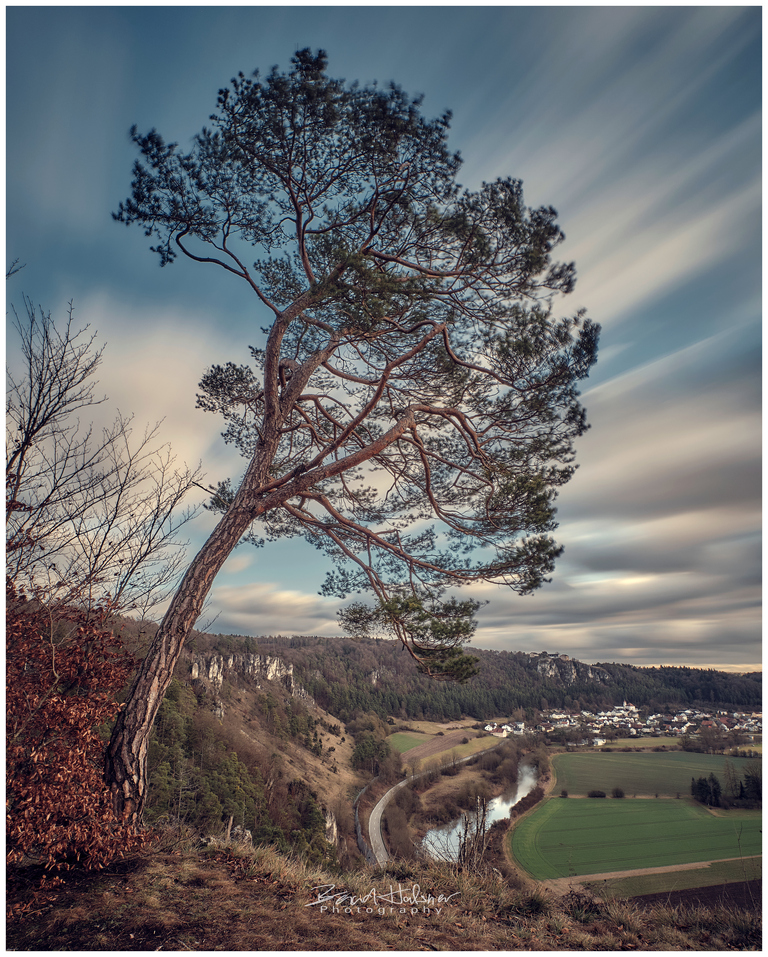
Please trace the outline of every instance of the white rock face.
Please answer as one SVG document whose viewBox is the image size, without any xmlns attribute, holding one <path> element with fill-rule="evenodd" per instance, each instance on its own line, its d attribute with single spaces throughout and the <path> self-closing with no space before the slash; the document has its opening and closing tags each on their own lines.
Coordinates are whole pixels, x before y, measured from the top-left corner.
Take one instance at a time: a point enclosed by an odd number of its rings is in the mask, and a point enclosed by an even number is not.
<svg viewBox="0 0 768 957">
<path fill-rule="evenodd" d="M 204 679 L 218 689 L 230 674 L 249 677 L 256 680 L 263 679 L 270 681 L 279 681 L 296 697 L 309 698 L 304 689 L 297 685 L 294 680 L 292 664 L 287 664 L 278 657 L 245 653 L 205 656 L 199 655 L 193 660 L 190 667 L 190 678 L 195 679 Z"/>
<path fill-rule="evenodd" d="M 312 700 L 303 688 L 295 683 L 293 675 L 293 665 L 285 663 L 276 657 L 244 653 L 238 654 L 204 656 L 199 654 L 190 664 L 190 678 L 194 680 L 203 680 L 210 683 L 214 692 L 213 713 L 221 720 L 224 716 L 224 706 L 217 693 L 222 689 L 225 678 L 232 678 L 238 675 L 254 679 L 259 688 L 261 678 L 271 681 L 280 681 L 293 697 L 303 698 L 313 705 Z"/>
<path fill-rule="evenodd" d="M 550 657 L 538 656 L 537 670 L 542 676 L 560 681 L 567 685 L 572 684 L 577 681 L 591 681 L 603 684 L 609 682 L 609 675 L 605 670 L 597 666 L 591 666 L 566 656 Z"/>
<path fill-rule="evenodd" d="M 338 838 L 338 828 L 335 816 L 331 810 L 325 808 L 324 813 L 326 827 L 325 832 L 325 837 L 328 842 L 336 845 Z"/>
</svg>

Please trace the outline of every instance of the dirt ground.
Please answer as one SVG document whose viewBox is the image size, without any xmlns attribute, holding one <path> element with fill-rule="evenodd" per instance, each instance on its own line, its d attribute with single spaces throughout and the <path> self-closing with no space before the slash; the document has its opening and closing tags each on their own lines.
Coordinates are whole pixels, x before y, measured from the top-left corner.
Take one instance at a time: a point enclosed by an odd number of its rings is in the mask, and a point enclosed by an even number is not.
<svg viewBox="0 0 768 957">
<path fill-rule="evenodd" d="M 687 906 L 699 906 L 737 908 L 760 913 L 762 905 L 762 880 L 748 881 L 671 891 L 632 897 L 632 904 L 651 907 L 656 905 Z"/>
<path fill-rule="evenodd" d="M 443 752 L 449 751 L 460 744 L 469 735 L 465 729 L 460 730 L 446 733 L 409 750 L 402 755 L 403 763 L 407 765 L 412 765 L 423 759 L 435 756 Z"/>
<path fill-rule="evenodd" d="M 543 885 L 557 893 L 567 893 L 570 888 L 601 881 L 655 874 L 667 873 L 688 870 L 705 869 L 709 864 L 743 860 L 740 858 L 733 858 L 713 861 L 690 863 L 601 873 L 597 874 L 582 875 L 578 878 L 574 877 L 567 877 L 547 880 L 542 882 Z"/>
</svg>

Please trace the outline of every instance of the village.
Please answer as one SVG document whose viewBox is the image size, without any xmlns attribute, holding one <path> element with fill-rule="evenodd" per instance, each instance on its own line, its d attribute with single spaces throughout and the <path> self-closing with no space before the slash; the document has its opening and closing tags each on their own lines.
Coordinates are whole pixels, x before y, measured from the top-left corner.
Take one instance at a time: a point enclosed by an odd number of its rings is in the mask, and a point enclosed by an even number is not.
<svg viewBox="0 0 768 957">
<path fill-rule="evenodd" d="M 578 732 L 582 737 L 571 742 L 579 745 L 599 747 L 618 737 L 667 737 L 680 738 L 687 736 L 728 735 L 733 746 L 757 743 L 762 733 L 762 713 L 691 709 L 680 710 L 674 713 L 650 713 L 644 716 L 637 707 L 624 701 L 621 706 L 596 713 L 588 711 L 546 711 L 535 724 L 517 720 L 501 724 L 492 721 L 484 726 L 485 732 L 500 737 L 535 733 L 554 734 L 565 731 Z"/>
</svg>

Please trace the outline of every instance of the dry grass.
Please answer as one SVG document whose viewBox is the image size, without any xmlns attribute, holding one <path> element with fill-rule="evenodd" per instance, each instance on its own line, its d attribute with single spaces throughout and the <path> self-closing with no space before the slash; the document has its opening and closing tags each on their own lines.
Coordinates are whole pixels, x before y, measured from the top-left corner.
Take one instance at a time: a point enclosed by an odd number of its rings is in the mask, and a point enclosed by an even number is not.
<svg viewBox="0 0 768 957">
<path fill-rule="evenodd" d="M 8 923 L 8 948 L 40 950 L 403 950 L 691 950 L 760 949 L 760 918 L 747 912 L 659 907 L 643 910 L 625 902 L 603 902 L 575 893 L 556 899 L 534 884 L 513 888 L 497 874 L 459 874 L 449 865 L 404 864 L 332 875 L 280 855 L 271 849 L 200 851 L 183 842 L 175 849 L 167 842 L 152 853 L 99 874 L 71 874 L 64 885 L 37 896 L 30 914 Z M 9 904 L 30 895 L 29 885 L 19 878 L 9 886 Z M 416 885 L 435 900 L 404 901 L 399 895 L 412 896 Z M 321 894 L 329 900 L 317 903 Z"/>
<path fill-rule="evenodd" d="M 433 765 L 437 766 L 455 759 L 465 758 L 473 754 L 494 748 L 500 742 L 489 735 L 470 730 L 458 730 L 439 735 L 405 752 L 402 756 L 403 765 L 414 772 L 425 771 Z M 465 739 L 469 739 L 466 744 L 462 743 Z"/>
<path fill-rule="evenodd" d="M 259 688 L 253 687 L 246 682 L 241 682 L 225 704 L 227 723 L 234 727 L 243 738 L 259 746 L 265 746 L 281 755 L 286 776 L 300 779 L 306 782 L 312 790 L 321 795 L 344 793 L 359 786 L 360 776 L 351 769 L 351 757 L 354 745 L 352 738 L 343 734 L 345 741 L 322 728 L 318 728 L 323 746 L 323 755 L 317 758 L 297 741 L 284 737 L 276 737 L 271 734 L 258 714 L 257 701 L 261 693 Z M 339 720 L 315 705 L 311 712 L 313 717 L 323 719 L 330 725 L 339 724 Z M 329 751 L 331 747 L 335 749 L 333 753 Z"/>
</svg>

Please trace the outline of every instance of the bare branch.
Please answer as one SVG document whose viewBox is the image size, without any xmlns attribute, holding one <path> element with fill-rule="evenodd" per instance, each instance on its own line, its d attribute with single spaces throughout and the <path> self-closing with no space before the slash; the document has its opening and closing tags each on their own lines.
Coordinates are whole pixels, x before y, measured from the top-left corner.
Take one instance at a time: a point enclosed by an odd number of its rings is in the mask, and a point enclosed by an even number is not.
<svg viewBox="0 0 768 957">
<path fill-rule="evenodd" d="M 95 337 L 75 328 L 71 303 L 66 324 L 60 332 L 50 315 L 37 311 L 26 298 L 26 320 L 14 313 L 24 371 L 7 375 L 6 542 L 7 576 L 25 593 L 62 605 L 73 602 L 89 609 L 96 606 L 142 611 L 162 600 L 177 575 L 184 552 L 177 533 L 194 512 L 180 507 L 199 473 L 176 468 L 168 446 L 158 441 L 159 423 L 136 440 L 131 419 L 118 416 L 110 427 L 99 430 L 81 425 L 79 416 L 105 402 L 95 394 L 95 376 L 104 350 L 95 346 Z"/>
</svg>

